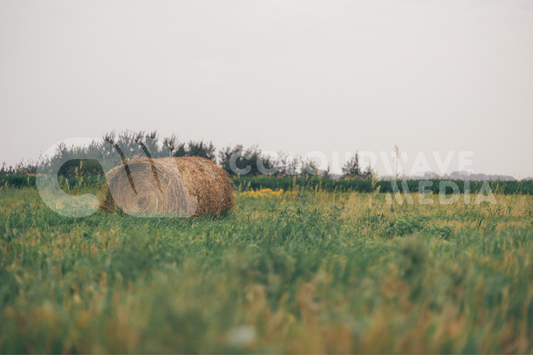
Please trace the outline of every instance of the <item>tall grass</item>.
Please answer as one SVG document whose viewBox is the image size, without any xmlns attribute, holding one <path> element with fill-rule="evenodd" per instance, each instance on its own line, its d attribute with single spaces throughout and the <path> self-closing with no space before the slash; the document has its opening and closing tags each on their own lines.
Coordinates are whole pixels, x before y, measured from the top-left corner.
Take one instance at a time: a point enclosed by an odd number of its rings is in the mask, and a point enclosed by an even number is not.
<svg viewBox="0 0 533 355">
<path fill-rule="evenodd" d="M 411 352 L 524 353 L 533 351 L 533 235 L 532 222 L 533 200 L 532 196 L 496 194 L 497 204 L 419 205 L 416 193 L 413 205 L 398 205 L 392 214 L 383 193 L 363 194 L 299 189 L 293 193 L 237 194 L 237 209 L 225 218 L 165 219 L 142 219 L 102 213 L 79 219 L 64 218 L 43 205 L 35 189 L 1 188 L 0 197 L 0 353 L 36 352 L 41 353 L 162 353 L 232 353 L 279 352 L 300 353 Z M 93 187 L 88 189 L 102 198 L 103 188 Z"/>
</svg>

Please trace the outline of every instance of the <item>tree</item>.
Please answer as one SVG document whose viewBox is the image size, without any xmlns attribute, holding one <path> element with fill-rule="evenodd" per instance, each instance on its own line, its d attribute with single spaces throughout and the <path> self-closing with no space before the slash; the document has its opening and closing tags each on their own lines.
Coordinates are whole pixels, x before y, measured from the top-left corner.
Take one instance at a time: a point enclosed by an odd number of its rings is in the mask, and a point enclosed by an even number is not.
<svg viewBox="0 0 533 355">
<path fill-rule="evenodd" d="M 343 167 L 342 170 L 343 174 L 343 178 L 348 179 L 356 179 L 361 177 L 361 170 L 359 164 L 359 159 L 358 150 L 355 155 L 349 159 Z"/>
<path fill-rule="evenodd" d="M 327 169 L 321 172 L 321 177 L 325 179 L 331 179 L 331 175 L 330 166 L 328 165 Z"/>
<path fill-rule="evenodd" d="M 118 134 L 112 131 L 103 135 L 103 140 L 95 141 L 86 147 L 76 146 L 68 147 L 64 144 L 59 145 L 54 155 L 40 164 L 42 168 L 51 171 L 57 169 L 61 174 L 70 175 L 74 174 L 87 175 L 101 174 L 102 170 L 107 171 L 116 166 L 126 163 L 135 157 L 146 157 L 154 159 L 168 157 L 198 156 L 214 161 L 216 157 L 215 153 L 216 149 L 212 142 L 191 142 L 187 144 L 179 142 L 175 134 L 161 141 L 156 131 L 150 132 L 141 131 L 137 132 L 127 130 Z M 78 159 L 79 156 L 90 156 L 94 159 Z M 57 166 L 60 162 L 62 166 Z"/>
<path fill-rule="evenodd" d="M 237 145 L 233 148 L 229 146 L 220 150 L 218 154 L 218 163 L 221 168 L 227 172 L 231 176 L 238 174 L 232 170 L 231 165 L 231 157 L 236 154 L 243 151 L 243 145 Z M 235 162 L 238 168 L 242 169 L 245 167 L 241 159 L 237 159 Z"/>
<path fill-rule="evenodd" d="M 300 163 L 299 159 L 285 152 L 280 152 L 276 163 L 278 168 L 278 174 L 282 176 L 288 176 L 297 175 L 300 171 L 299 167 Z"/>
<path fill-rule="evenodd" d="M 260 149 L 255 145 L 245 150 L 242 145 L 237 145 L 234 147 L 229 146 L 219 151 L 218 158 L 218 163 L 229 175 L 234 176 L 239 174 L 249 176 L 264 175 L 265 171 L 274 170 L 276 173 L 279 169 L 277 162 L 270 157 L 263 156 Z M 262 166 L 259 166 L 258 162 L 260 159 Z M 232 160 L 235 165 L 232 168 Z"/>
<path fill-rule="evenodd" d="M 313 160 L 311 159 L 301 160 L 301 176 L 313 175 L 317 175 L 318 173 L 318 164 Z"/>
<path fill-rule="evenodd" d="M 191 157 L 201 157 L 210 160 L 215 161 L 216 159 L 215 151 L 216 149 L 212 142 L 206 143 L 202 141 L 197 142 L 191 141 L 186 145 L 183 143 L 178 143 L 176 138 L 174 141 L 170 140 L 167 143 L 173 148 L 173 157 L 182 157 L 186 156 Z"/>
<path fill-rule="evenodd" d="M 216 159 L 215 153 L 216 149 L 212 142 L 204 143 L 203 141 L 197 142 L 190 141 L 188 145 L 187 156 L 191 156 L 200 157 L 210 160 L 215 161 Z"/>
<path fill-rule="evenodd" d="M 179 146 L 179 143 L 177 138 L 174 133 L 173 135 L 172 133 L 171 137 L 164 138 L 163 143 L 164 146 L 168 149 L 170 158 L 171 157 L 175 155 L 174 154 L 176 150 Z"/>
<path fill-rule="evenodd" d="M 375 173 L 375 172 L 372 167 L 370 163 L 369 163 L 363 173 L 363 175 L 362 173 L 364 179 L 368 179 L 372 178 Z"/>
<path fill-rule="evenodd" d="M 31 160 L 25 162 L 23 158 L 21 161 L 14 166 L 7 166 L 6 162 L 3 163 L 0 169 L 0 175 L 21 175 L 36 174 L 38 163 Z"/>
</svg>

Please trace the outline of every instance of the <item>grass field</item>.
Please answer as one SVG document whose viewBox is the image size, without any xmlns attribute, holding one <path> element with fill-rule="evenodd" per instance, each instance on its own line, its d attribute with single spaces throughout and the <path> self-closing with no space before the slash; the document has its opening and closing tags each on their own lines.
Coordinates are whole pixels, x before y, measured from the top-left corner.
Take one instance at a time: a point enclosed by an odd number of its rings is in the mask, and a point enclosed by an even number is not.
<svg viewBox="0 0 533 355">
<path fill-rule="evenodd" d="M 433 205 L 420 205 L 414 193 L 414 205 L 404 204 L 391 211 L 384 194 L 291 192 L 237 192 L 235 212 L 222 218 L 144 219 L 101 213 L 78 219 L 63 217 L 46 207 L 34 188 L 1 188 L 0 192 L 0 352 L 5 353 L 223 353 L 277 352 L 300 353 L 439 353 L 529 353 L 533 351 L 533 195 L 496 195 L 497 203 L 439 205 L 435 197 Z M 104 191 L 92 189 L 101 198 Z"/>
</svg>

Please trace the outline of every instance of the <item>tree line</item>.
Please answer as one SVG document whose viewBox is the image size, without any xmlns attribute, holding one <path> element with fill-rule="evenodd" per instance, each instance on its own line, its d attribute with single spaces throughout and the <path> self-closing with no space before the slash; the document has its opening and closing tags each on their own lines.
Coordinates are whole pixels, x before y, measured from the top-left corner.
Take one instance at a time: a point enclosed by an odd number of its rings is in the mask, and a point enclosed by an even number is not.
<svg viewBox="0 0 533 355">
<path fill-rule="evenodd" d="M 331 178 L 329 167 L 324 171 L 319 171 L 316 162 L 312 160 L 304 160 L 300 157 L 294 157 L 287 153 L 279 152 L 276 158 L 263 153 L 257 145 L 245 148 L 240 144 L 225 147 L 217 151 L 212 142 L 198 141 L 183 142 L 175 135 L 161 139 L 157 131 L 150 132 L 142 131 L 137 132 L 125 131 L 117 134 L 113 131 L 103 135 L 103 140 L 93 142 L 87 146 L 67 146 L 61 143 L 52 157 L 42 160 L 42 164 L 51 170 L 55 168 L 63 176 L 88 175 L 102 175 L 110 169 L 122 163 L 122 159 L 128 161 L 136 156 L 156 158 L 173 157 L 201 157 L 215 162 L 231 176 L 244 175 L 248 176 L 271 175 L 280 177 L 289 176 L 319 175 L 323 178 Z M 343 178 L 348 179 L 370 178 L 374 173 L 370 165 L 364 170 L 360 167 L 358 152 L 342 168 Z M 20 163 L 13 167 L 3 164 L 0 170 L 0 175 L 22 175 L 35 174 L 38 165 L 30 161 Z M 81 156 L 94 158 L 92 159 L 80 159 Z"/>
</svg>

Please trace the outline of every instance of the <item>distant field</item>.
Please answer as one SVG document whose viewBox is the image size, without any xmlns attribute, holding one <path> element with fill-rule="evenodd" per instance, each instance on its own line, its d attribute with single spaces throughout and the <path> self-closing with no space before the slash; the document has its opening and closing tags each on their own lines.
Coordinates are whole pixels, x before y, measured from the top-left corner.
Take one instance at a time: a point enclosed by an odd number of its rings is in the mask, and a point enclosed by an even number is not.
<svg viewBox="0 0 533 355">
<path fill-rule="evenodd" d="M 362 192 L 374 192 L 378 187 L 380 192 L 393 192 L 393 186 L 390 180 L 352 179 L 344 179 L 334 180 L 310 175 L 306 177 L 247 176 L 233 177 L 232 182 L 239 191 L 251 189 L 256 190 L 266 188 L 277 190 L 281 189 L 286 190 L 297 188 L 310 191 L 345 192 L 349 191 Z M 478 193 L 485 182 L 493 192 L 504 194 L 526 194 L 533 195 L 533 180 L 509 181 L 486 181 L 442 180 L 456 184 L 461 193 L 468 189 L 473 193 Z M 68 182 L 69 186 L 81 185 L 95 187 L 105 187 L 105 179 L 101 176 L 85 176 L 83 177 L 61 177 L 60 182 L 63 186 Z M 36 187 L 36 176 L 0 176 L 0 186 L 9 187 Z M 428 180 L 430 186 L 425 186 L 424 190 L 429 190 L 436 194 L 440 192 L 440 180 Z M 404 182 L 411 192 L 419 192 L 421 180 L 408 180 Z M 397 185 L 400 191 L 405 192 L 402 182 L 398 180 Z M 444 191 L 450 195 L 454 190 L 449 187 Z"/>
<path fill-rule="evenodd" d="M 249 191 L 243 183 L 236 193 L 236 211 L 222 218 L 164 219 L 144 219 L 100 213 L 77 219 L 63 217 L 43 205 L 36 188 L 13 188 L 2 185 L 0 199 L 0 353 L 248 353 L 252 352 L 325 353 L 438 353 L 531 353 L 533 348 L 533 195 L 495 193 L 497 204 L 480 203 L 440 205 L 436 196 L 432 205 L 420 205 L 415 192 L 413 204 L 395 205 L 392 213 L 384 193 L 325 192 L 306 187 L 291 192 Z M 103 197 L 103 186 L 94 184 L 71 192 L 89 191 Z"/>
</svg>

